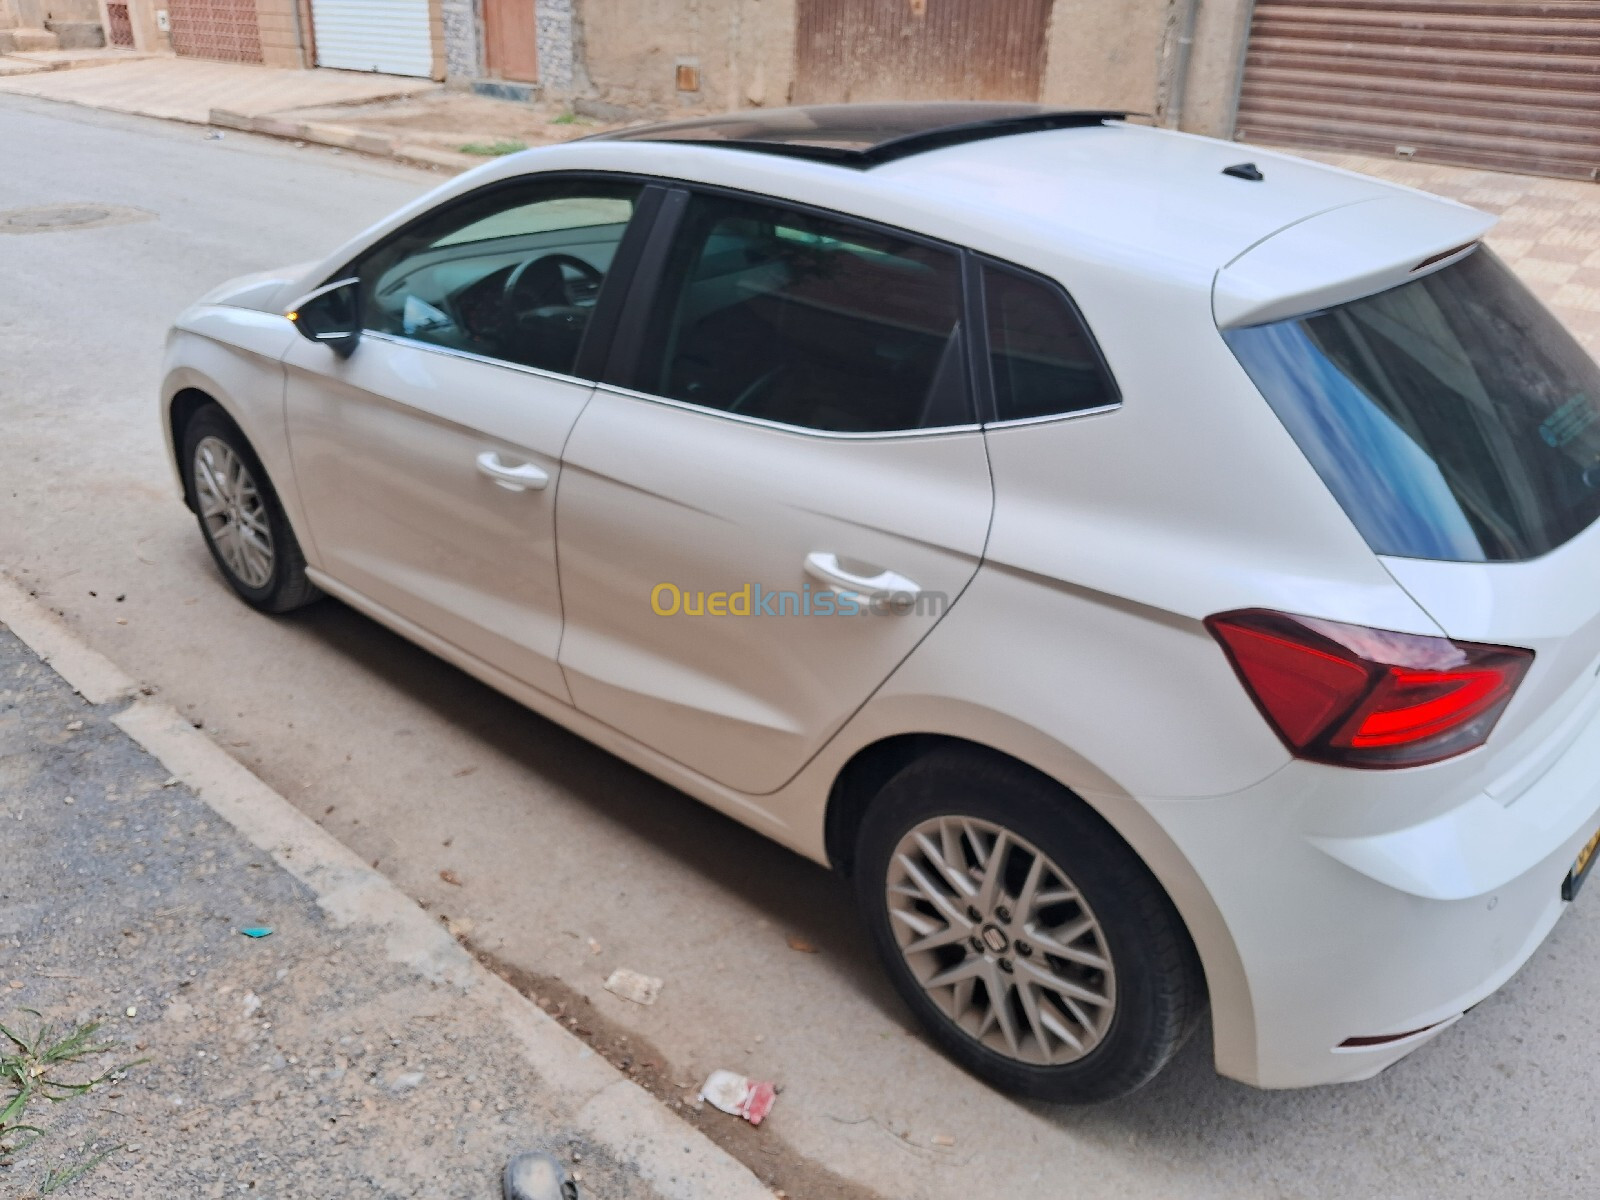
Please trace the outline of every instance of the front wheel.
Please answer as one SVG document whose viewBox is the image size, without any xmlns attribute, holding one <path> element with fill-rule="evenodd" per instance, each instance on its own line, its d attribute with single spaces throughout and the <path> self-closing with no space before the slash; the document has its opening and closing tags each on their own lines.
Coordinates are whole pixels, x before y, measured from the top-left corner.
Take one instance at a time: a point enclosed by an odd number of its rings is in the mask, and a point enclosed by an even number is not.
<svg viewBox="0 0 1600 1200">
<path fill-rule="evenodd" d="M 1100 818 L 1064 789 L 1012 760 L 954 748 L 918 760 L 893 777 L 871 805 L 860 832 L 855 874 L 859 902 L 896 988 L 944 1050 L 974 1074 L 1008 1092 L 1048 1101 L 1088 1103 L 1128 1094 L 1152 1078 L 1184 1042 L 1204 1008 L 1204 986 L 1194 950 L 1173 904 L 1137 856 Z"/>
<path fill-rule="evenodd" d="M 305 605 L 321 595 L 306 576 L 304 557 L 272 485 L 247 439 L 222 409 L 213 403 L 197 411 L 185 429 L 182 453 L 185 483 L 210 553 L 232 589 L 249 604 L 265 612 L 280 613 Z"/>
</svg>

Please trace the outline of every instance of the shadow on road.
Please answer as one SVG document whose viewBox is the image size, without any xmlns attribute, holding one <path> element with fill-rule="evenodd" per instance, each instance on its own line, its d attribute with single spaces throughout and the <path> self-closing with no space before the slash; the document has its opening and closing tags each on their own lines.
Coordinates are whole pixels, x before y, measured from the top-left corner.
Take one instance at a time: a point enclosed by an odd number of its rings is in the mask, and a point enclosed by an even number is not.
<svg viewBox="0 0 1600 1200">
<path fill-rule="evenodd" d="M 669 853 L 685 867 L 724 887 L 764 913 L 775 925 L 827 946 L 848 979 L 896 1021 L 910 1029 L 912 1021 L 882 975 L 856 915 L 849 885 L 842 877 L 795 854 L 528 709 L 338 601 L 328 599 L 287 618 L 336 654 L 351 660 L 426 708 L 464 735 L 480 741 L 577 798 L 596 815 Z"/>
</svg>

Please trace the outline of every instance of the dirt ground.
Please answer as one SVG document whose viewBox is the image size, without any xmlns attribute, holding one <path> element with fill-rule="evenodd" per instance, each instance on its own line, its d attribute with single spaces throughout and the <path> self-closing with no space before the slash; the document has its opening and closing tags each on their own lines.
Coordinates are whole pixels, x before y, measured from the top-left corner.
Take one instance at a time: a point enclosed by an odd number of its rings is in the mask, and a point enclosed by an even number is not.
<svg viewBox="0 0 1600 1200">
<path fill-rule="evenodd" d="M 514 102 L 455 92 L 441 92 L 369 103 L 294 109 L 280 114 L 283 119 L 334 124 L 444 150 L 461 151 L 467 146 L 490 147 L 500 143 L 520 143 L 520 148 L 563 142 L 618 127 L 576 115 L 556 105 Z"/>
</svg>

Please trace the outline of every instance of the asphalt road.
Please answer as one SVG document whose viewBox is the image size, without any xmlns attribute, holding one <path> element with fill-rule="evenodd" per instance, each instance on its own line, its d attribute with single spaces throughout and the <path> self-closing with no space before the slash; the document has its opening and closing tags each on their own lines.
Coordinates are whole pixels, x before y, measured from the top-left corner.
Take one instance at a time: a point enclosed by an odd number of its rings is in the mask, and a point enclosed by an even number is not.
<svg viewBox="0 0 1600 1200">
<path fill-rule="evenodd" d="M 879 976 L 837 880 L 526 712 L 334 602 L 276 621 L 252 614 L 225 592 L 172 488 L 154 416 L 162 335 L 169 319 L 197 294 L 229 276 L 319 254 L 438 178 L 358 158 L 229 135 L 5 97 L 0 99 L 0 209 L 77 200 L 136 206 L 154 219 L 94 229 L 0 236 L 0 564 L 32 585 L 98 648 L 196 718 L 212 736 L 417 899 L 469 926 L 473 943 L 533 975 L 559 977 L 688 1080 L 727 1065 L 786 1084 L 766 1136 L 857 1185 L 832 1194 L 901 1197 L 1592 1196 L 1600 1152 L 1590 1134 L 1600 956 L 1600 895 L 1585 895 L 1533 961 L 1502 993 L 1378 1081 L 1295 1093 L 1262 1093 L 1216 1078 L 1199 1038 L 1158 1082 L 1129 1100 L 1087 1111 L 1020 1106 L 967 1079 L 924 1044 Z M 599 984 L 616 965 L 664 977 L 662 998 L 648 1010 L 609 996 Z M 815 955 L 790 949 L 789 934 L 817 945 Z"/>
</svg>

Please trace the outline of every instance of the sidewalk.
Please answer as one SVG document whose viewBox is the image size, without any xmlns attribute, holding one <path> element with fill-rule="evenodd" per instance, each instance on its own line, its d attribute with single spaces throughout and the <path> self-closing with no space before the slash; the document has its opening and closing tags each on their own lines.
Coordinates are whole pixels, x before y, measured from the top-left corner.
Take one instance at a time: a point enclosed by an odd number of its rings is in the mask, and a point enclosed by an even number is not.
<svg viewBox="0 0 1600 1200">
<path fill-rule="evenodd" d="M 555 106 L 507 101 L 451 90 L 429 80 L 325 69 L 295 70 L 171 57 L 137 57 L 99 50 L 0 56 L 0 92 L 279 137 L 460 172 L 498 154 L 596 132 L 607 127 Z M 72 66 L 94 66 L 94 70 L 62 70 Z"/>
<path fill-rule="evenodd" d="M 324 69 L 299 70 L 171 57 L 131 57 L 126 61 L 106 61 L 105 51 L 57 52 L 57 62 L 73 62 L 93 54 L 93 70 L 41 70 L 0 77 L 0 92 L 9 92 L 133 114 L 207 124 L 213 108 L 222 107 L 252 117 L 311 106 L 358 103 L 444 90 L 430 80 Z M 40 55 L 0 57 L 0 64 L 16 62 L 33 63 Z"/>
<path fill-rule="evenodd" d="M 444 915 L 428 916 L 158 701 L 140 698 L 106 661 L 75 644 L 39 609 L 20 625 L 97 703 L 90 703 L 3 626 L 0 635 L 0 1024 L 22 1033 L 46 1018 L 61 1027 L 103 1019 L 97 1039 L 112 1046 L 58 1072 L 78 1081 L 143 1058 L 89 1093 L 54 1104 L 37 1101 L 13 1123 L 40 1125 L 43 1137 L 0 1133 L 0 1195 L 34 1196 L 51 1172 L 101 1161 L 63 1191 L 72 1197 L 218 1197 L 240 1193 L 296 1200 L 372 1197 L 495 1200 L 503 1161 L 518 1148 L 547 1148 L 568 1162 L 594 1200 L 756 1200 L 770 1195 L 753 1177 L 464 952 L 443 928 Z M 0 1072 L 0 1112 L 16 1092 Z M 14 591 L 1 599 L 15 623 L 20 600 Z M 134 740 L 162 747 L 160 762 Z"/>
</svg>

